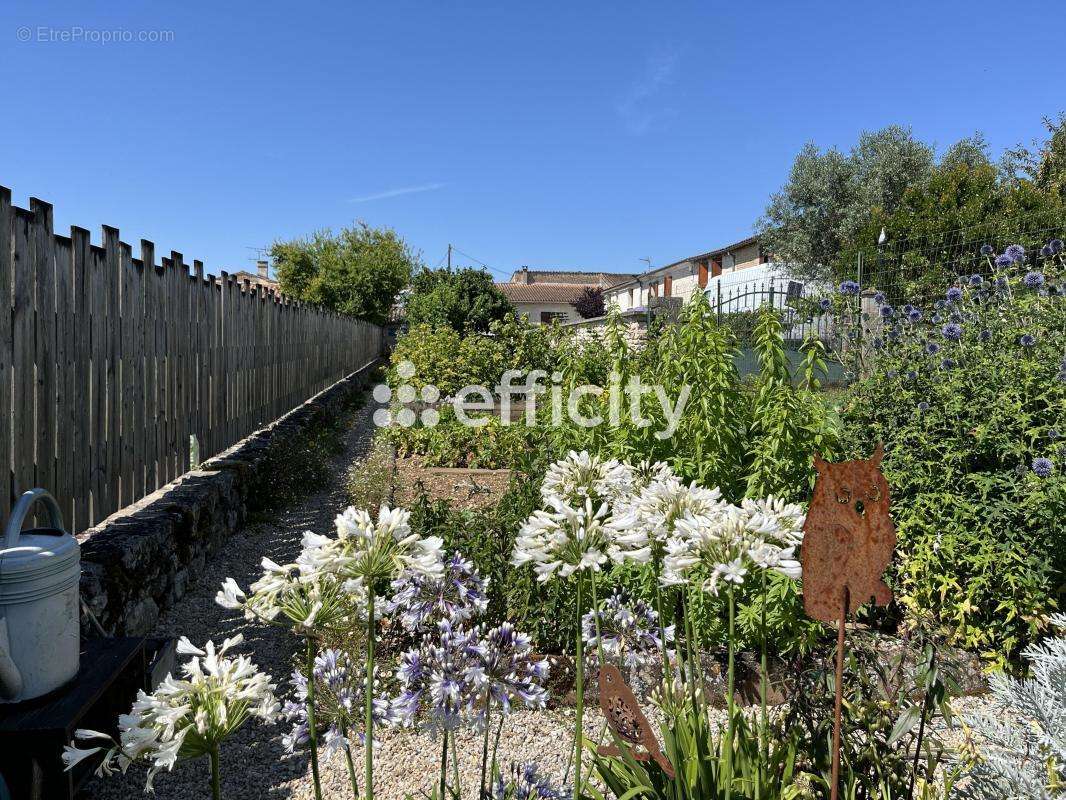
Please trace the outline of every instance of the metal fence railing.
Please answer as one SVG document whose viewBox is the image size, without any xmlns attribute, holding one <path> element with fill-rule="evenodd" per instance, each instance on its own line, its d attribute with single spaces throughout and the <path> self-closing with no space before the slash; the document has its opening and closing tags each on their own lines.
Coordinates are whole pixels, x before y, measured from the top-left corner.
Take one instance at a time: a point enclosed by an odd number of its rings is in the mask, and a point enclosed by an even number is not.
<svg viewBox="0 0 1066 800">
<path fill-rule="evenodd" d="M 759 278 L 749 281 L 735 281 L 729 285 L 717 280 L 707 288 L 706 293 L 712 310 L 716 315 L 719 324 L 731 329 L 742 345 L 750 342 L 759 311 L 767 305 L 775 309 L 781 319 L 786 346 L 797 350 L 807 338 L 819 339 L 829 346 L 834 338 L 833 320 L 821 311 L 818 302 L 826 294 L 828 287 L 825 283 L 796 280 L 783 274 L 765 274 Z"/>
</svg>

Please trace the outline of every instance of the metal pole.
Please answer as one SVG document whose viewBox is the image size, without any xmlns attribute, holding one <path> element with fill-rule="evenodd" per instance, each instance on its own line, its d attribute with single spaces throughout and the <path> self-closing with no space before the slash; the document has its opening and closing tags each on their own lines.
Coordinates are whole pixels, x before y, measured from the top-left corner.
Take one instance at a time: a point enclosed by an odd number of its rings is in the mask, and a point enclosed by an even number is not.
<svg viewBox="0 0 1066 800">
<path fill-rule="evenodd" d="M 452 246 L 449 242 L 447 252 L 447 266 L 449 273 L 452 268 Z"/>
<path fill-rule="evenodd" d="M 831 779 L 831 800 L 838 800 L 840 758 L 840 737 L 842 710 L 843 659 L 845 639 L 845 623 L 850 601 L 850 591 L 846 585 L 843 590 L 841 614 L 838 629 L 835 677 L 836 689 L 834 710 L 833 749 Z"/>
</svg>

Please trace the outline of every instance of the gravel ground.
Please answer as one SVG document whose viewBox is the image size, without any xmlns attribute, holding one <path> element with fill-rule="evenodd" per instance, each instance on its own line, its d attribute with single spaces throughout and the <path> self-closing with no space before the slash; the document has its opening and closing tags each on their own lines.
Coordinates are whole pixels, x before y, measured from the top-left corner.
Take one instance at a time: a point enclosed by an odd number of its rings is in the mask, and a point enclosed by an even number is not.
<svg viewBox="0 0 1066 800">
<path fill-rule="evenodd" d="M 337 512 L 348 503 L 344 483 L 349 467 L 367 453 L 375 430 L 368 405 L 357 412 L 343 453 L 337 457 L 331 485 L 292 508 L 280 512 L 275 520 L 254 525 L 228 541 L 225 548 L 209 563 L 196 586 L 162 618 L 154 631 L 155 635 L 187 636 L 196 644 L 242 633 L 246 641 L 241 649 L 279 682 L 279 695 L 285 692 L 298 642 L 283 630 L 250 623 L 214 604 L 214 596 L 224 578 L 232 576 L 244 587 L 260 576 L 259 560 L 265 555 L 283 564 L 296 558 L 303 530 L 330 531 Z M 288 755 L 280 742 L 286 725 L 267 727 L 249 722 L 222 747 L 222 790 L 227 800 L 312 800 L 313 794 L 307 753 Z M 432 790 L 438 778 L 440 742 L 427 735 L 403 729 L 378 731 L 375 753 L 375 795 L 382 800 L 402 800 L 410 794 L 419 799 Z M 537 762 L 558 784 L 569 766 L 574 709 L 564 708 L 537 712 L 521 711 L 510 715 L 502 729 L 497 758 L 505 774 L 511 763 Z M 206 760 L 179 764 L 173 772 L 156 775 L 155 792 L 158 800 L 190 800 L 209 796 Z M 143 797 L 144 770 L 134 767 L 128 775 L 90 781 L 80 797 L 101 800 Z M 464 797 L 477 796 L 482 740 L 475 732 L 462 732 L 458 735 L 459 771 Z M 341 756 L 322 764 L 323 795 L 327 799 L 352 797 L 345 760 Z M 602 732 L 602 717 L 594 704 L 586 711 L 585 734 L 594 739 Z M 960 710 L 970 711 L 984 702 L 981 698 L 963 698 Z M 362 750 L 357 748 L 354 754 L 362 793 Z M 653 710 L 644 706 L 655 730 L 659 727 Z M 724 711 L 710 710 L 716 722 L 724 720 Z"/>
</svg>

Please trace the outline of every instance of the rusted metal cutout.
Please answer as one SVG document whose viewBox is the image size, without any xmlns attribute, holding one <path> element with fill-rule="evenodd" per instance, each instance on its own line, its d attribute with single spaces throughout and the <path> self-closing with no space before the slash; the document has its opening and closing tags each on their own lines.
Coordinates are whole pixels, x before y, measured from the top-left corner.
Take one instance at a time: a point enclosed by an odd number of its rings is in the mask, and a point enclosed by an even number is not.
<svg viewBox="0 0 1066 800">
<path fill-rule="evenodd" d="M 661 750 L 650 724 L 640 708 L 638 701 L 624 681 L 620 671 L 614 665 L 604 665 L 599 672 L 599 703 L 607 723 L 618 739 L 632 747 L 641 746 L 645 752 L 635 751 L 631 754 L 638 761 L 655 760 L 663 771 L 672 779 L 675 775 L 674 768 Z M 597 753 L 606 756 L 621 756 L 621 750 L 615 745 L 597 747 Z"/>
<path fill-rule="evenodd" d="M 891 591 L 881 578 L 892 559 L 896 542 L 896 531 L 889 514 L 889 486 L 880 469 L 884 447 L 879 443 L 870 459 L 830 463 L 816 456 L 813 462 L 818 474 L 811 503 L 806 518 L 800 558 L 802 566 L 804 607 L 809 617 L 829 623 L 837 622 L 841 614 L 843 589 L 847 588 L 849 596 L 847 612 L 852 614 L 863 604 L 872 601 L 879 605 L 887 605 L 892 599 Z"/>
</svg>

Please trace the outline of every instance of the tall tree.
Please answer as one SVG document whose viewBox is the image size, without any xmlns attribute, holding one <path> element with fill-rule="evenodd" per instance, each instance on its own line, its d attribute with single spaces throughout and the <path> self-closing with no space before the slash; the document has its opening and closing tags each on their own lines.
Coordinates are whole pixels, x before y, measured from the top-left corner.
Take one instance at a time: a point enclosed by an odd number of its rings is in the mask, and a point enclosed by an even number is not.
<svg viewBox="0 0 1066 800">
<path fill-rule="evenodd" d="M 377 324 L 384 324 L 399 292 L 407 285 L 413 272 L 419 265 L 419 258 L 392 229 L 374 228 L 360 222 L 335 234 L 328 229 L 316 232 L 307 238 L 275 242 L 270 250 L 282 292 L 298 299 L 321 305 L 342 313 L 360 317 Z"/>
<path fill-rule="evenodd" d="M 446 325 L 461 333 L 469 331 L 486 332 L 492 322 L 500 320 L 513 309 L 511 303 L 495 284 L 491 275 L 483 270 L 471 268 L 452 270 L 444 268 L 438 270 L 424 269 L 415 274 L 406 304 L 407 319 L 411 326 L 419 324 Z"/>
<path fill-rule="evenodd" d="M 1056 119 L 1044 118 L 1043 123 L 1049 135 L 1045 142 L 1034 141 L 1030 147 L 1019 145 L 1005 152 L 1002 164 L 1002 168 L 1006 178 L 1016 183 L 1022 180 L 1029 180 L 1043 191 L 1052 192 L 1066 199 L 1066 113 L 1060 113 Z"/>
<path fill-rule="evenodd" d="M 600 317 L 606 315 L 606 304 L 603 290 L 598 287 L 586 287 L 583 292 L 581 297 L 576 300 L 573 304 L 579 315 L 584 319 Z"/>
</svg>

